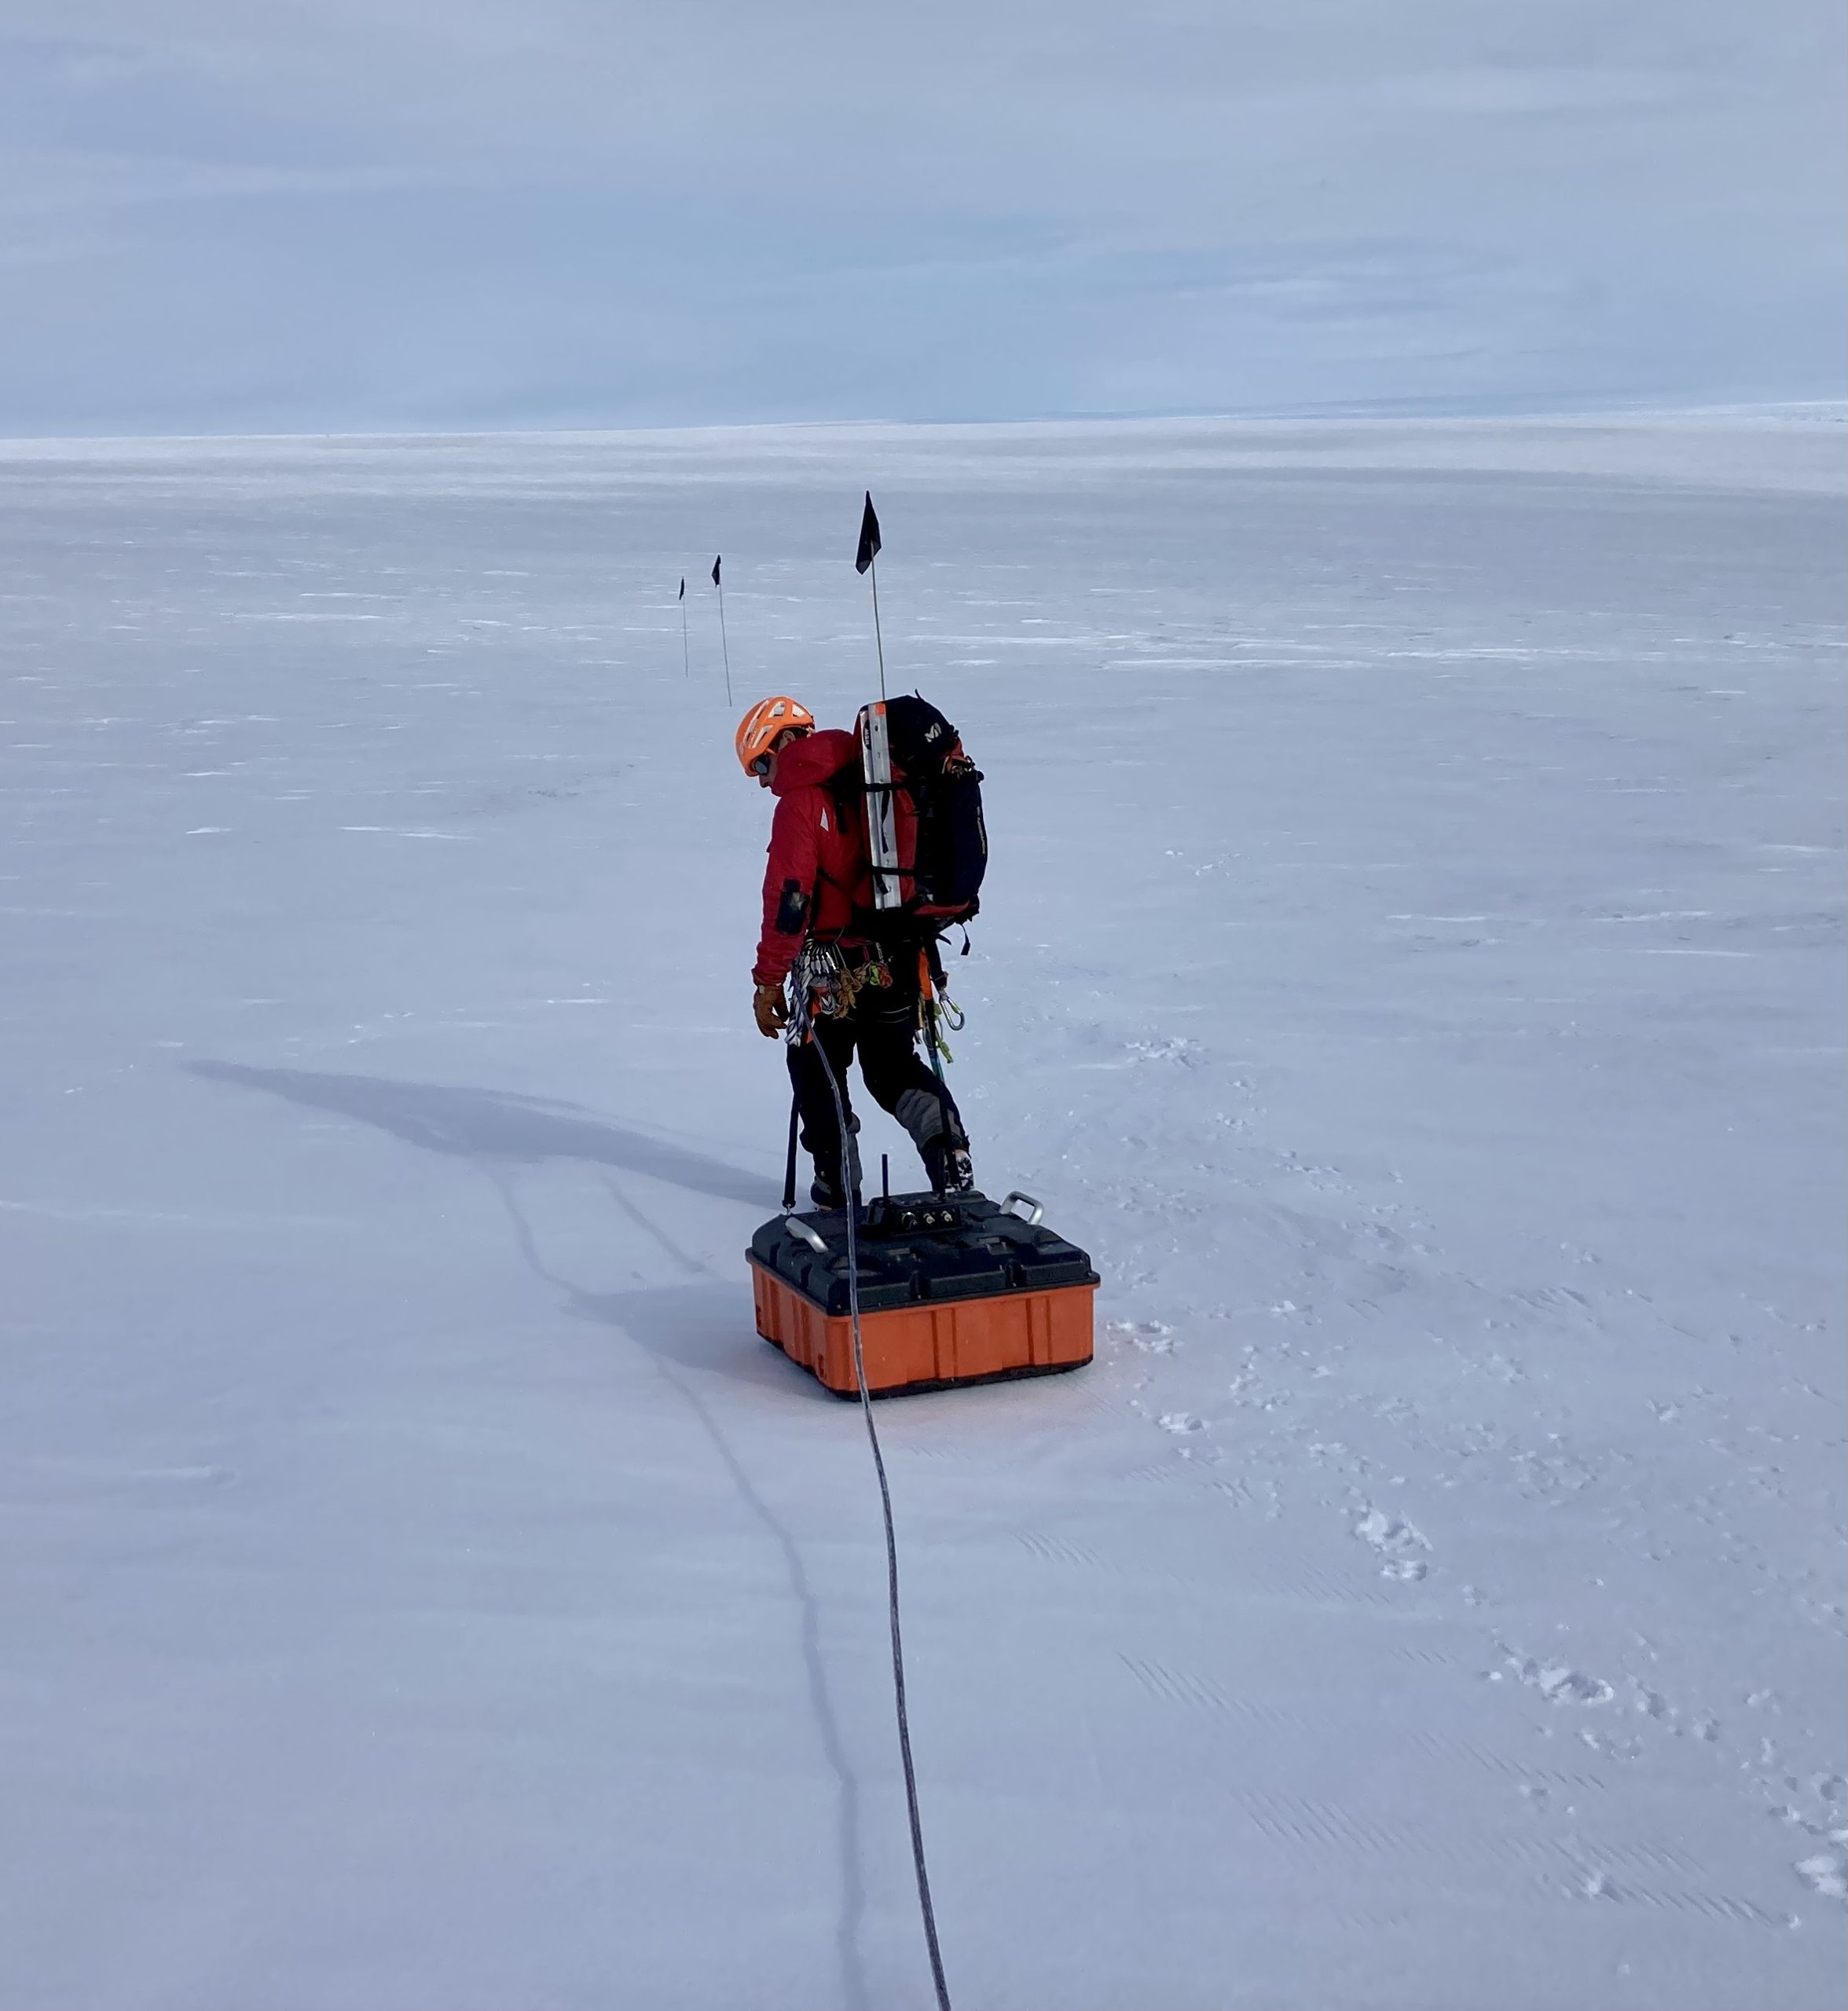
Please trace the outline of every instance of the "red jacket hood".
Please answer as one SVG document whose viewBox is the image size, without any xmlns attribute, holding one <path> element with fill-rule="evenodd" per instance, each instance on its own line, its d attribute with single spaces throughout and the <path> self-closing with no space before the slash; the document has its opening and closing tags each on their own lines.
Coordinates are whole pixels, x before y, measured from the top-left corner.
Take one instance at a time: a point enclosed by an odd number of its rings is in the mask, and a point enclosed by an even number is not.
<svg viewBox="0 0 1848 2011">
<path fill-rule="evenodd" d="M 857 762 L 860 751 L 857 734 L 842 730 L 818 730 L 791 743 L 778 755 L 771 792 L 779 798 L 804 788 L 820 786 L 850 761 Z"/>
</svg>

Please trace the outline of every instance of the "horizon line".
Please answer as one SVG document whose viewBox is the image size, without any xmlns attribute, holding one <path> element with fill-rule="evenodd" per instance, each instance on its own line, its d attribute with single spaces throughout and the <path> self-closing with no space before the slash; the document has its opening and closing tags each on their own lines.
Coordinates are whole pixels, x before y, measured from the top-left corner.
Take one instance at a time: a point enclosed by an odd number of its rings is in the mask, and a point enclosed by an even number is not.
<svg viewBox="0 0 1848 2011">
<path fill-rule="evenodd" d="M 843 432 L 962 432 L 1201 425 L 1256 427 L 1326 423 L 1457 425 L 1575 423 L 1707 419 L 1848 424 L 1848 394 L 1826 397 L 1661 401 L 1627 399 L 1488 405 L 1418 399 L 1361 401 L 1268 408 L 1153 410 L 987 418 L 791 418 L 618 424 L 585 423 L 334 427 L 184 431 L 13 432 L 0 426 L 0 450 L 62 445 L 108 446 L 204 445 L 216 444 L 589 439 L 748 433 Z"/>
</svg>

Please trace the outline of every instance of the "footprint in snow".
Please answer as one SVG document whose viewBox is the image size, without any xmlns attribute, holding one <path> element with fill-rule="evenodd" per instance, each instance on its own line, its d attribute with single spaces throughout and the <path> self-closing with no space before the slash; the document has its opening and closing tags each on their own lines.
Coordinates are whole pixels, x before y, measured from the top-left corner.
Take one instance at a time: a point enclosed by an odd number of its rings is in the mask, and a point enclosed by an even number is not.
<svg viewBox="0 0 1848 2011">
<path fill-rule="evenodd" d="M 1157 1421 L 1162 1429 L 1178 1435 L 1203 1431 L 1206 1428 L 1203 1420 L 1190 1413 L 1182 1411 L 1163 1412 Z"/>
<path fill-rule="evenodd" d="M 1848 1900 L 1848 1824 L 1843 1822 L 1844 1782 L 1839 1775 L 1813 1775 L 1808 1786 L 1814 1798 L 1807 1813 L 1801 1808 L 1783 1804 L 1772 1807 L 1772 1815 L 1813 1839 L 1821 1847 L 1795 1863 L 1794 1869 L 1820 1898 Z M 1785 1786 L 1795 1791 L 1799 1786 L 1795 1778 L 1785 1776 Z"/>
<path fill-rule="evenodd" d="M 1533 1658 L 1522 1657 L 1504 1647 L 1502 1652 L 1505 1670 L 1525 1685 L 1536 1690 L 1548 1702 L 1586 1706 L 1606 1705 L 1614 1700 L 1615 1692 L 1608 1683 L 1585 1674 L 1562 1662 L 1542 1662 Z M 1491 1680 L 1502 1680 L 1504 1671 L 1494 1671 L 1490 1675 Z"/>
<path fill-rule="evenodd" d="M 1108 1324 L 1106 1331 L 1127 1342 L 1140 1352 L 1159 1354 L 1173 1353 L 1177 1345 L 1168 1325 L 1159 1321 L 1149 1321 L 1142 1322 L 1113 1321 Z"/>
<path fill-rule="evenodd" d="M 1840 1900 L 1848 1899 L 1848 1855 L 1839 1852 L 1833 1853 L 1820 1853 L 1798 1862 L 1794 1868 L 1820 1896 Z"/>
<path fill-rule="evenodd" d="M 1420 1552 L 1428 1552 L 1431 1547 L 1427 1539 L 1414 1526 L 1377 1507 L 1370 1506 L 1355 1524 L 1353 1533 L 1358 1539 L 1369 1544 L 1380 1556 L 1381 1576 L 1402 1582 L 1417 1582 L 1426 1577 L 1429 1565 Z"/>
<path fill-rule="evenodd" d="M 1182 1037 L 1131 1042 L 1125 1048 L 1132 1064 L 1142 1062 L 1170 1062 L 1190 1068 L 1195 1066 L 1204 1051 L 1200 1043 Z"/>
</svg>

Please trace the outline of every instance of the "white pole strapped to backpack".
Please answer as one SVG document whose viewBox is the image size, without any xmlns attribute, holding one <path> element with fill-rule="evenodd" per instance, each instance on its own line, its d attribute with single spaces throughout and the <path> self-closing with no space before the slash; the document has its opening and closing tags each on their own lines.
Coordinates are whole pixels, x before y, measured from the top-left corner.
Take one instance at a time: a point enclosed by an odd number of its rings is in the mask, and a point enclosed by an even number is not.
<svg viewBox="0 0 1848 2011">
<path fill-rule="evenodd" d="M 869 863 L 873 878 L 874 908 L 893 910 L 901 907 L 904 898 L 900 867 L 894 790 L 886 702 L 882 701 L 862 708 L 859 718 L 867 819 Z"/>
</svg>

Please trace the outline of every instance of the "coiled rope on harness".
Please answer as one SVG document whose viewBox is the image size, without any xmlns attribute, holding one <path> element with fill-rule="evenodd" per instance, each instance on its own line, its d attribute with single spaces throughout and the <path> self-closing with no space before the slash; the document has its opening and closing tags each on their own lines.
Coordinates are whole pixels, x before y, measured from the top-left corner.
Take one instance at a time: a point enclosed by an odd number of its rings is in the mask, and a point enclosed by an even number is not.
<svg viewBox="0 0 1848 2011">
<path fill-rule="evenodd" d="M 918 1901 L 938 2011 L 952 2011 L 941 1956 L 927 1870 L 909 1727 L 902 1642 L 895 1526 L 889 1483 L 874 1418 L 864 1357 L 858 1280 L 856 1220 L 861 1184 L 857 1145 L 848 1124 L 842 1089 L 821 1042 L 812 1042 L 828 1083 L 842 1145 L 842 1166 L 847 1186 L 845 1216 L 850 1328 L 857 1393 L 875 1471 L 881 1504 L 887 1565 L 889 1615 L 896 1722 Z M 805 973 L 800 965 L 790 980 L 791 1044 L 811 1040 L 809 991 Z"/>
</svg>

